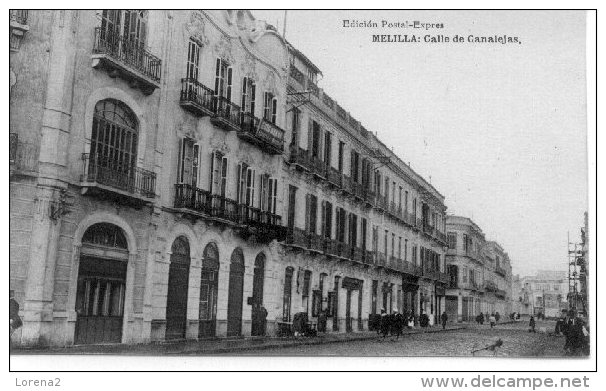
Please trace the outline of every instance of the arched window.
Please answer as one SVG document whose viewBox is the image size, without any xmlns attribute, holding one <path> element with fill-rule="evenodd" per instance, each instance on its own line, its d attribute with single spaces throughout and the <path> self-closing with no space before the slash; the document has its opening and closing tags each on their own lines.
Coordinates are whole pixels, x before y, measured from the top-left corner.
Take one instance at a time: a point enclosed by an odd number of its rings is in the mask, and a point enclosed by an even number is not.
<svg viewBox="0 0 606 391">
<path fill-rule="evenodd" d="M 219 252 L 215 243 L 209 243 L 205 248 L 203 254 L 201 277 L 199 307 L 199 338 L 215 336 L 216 326 L 217 296 L 218 286 Z"/>
<path fill-rule="evenodd" d="M 132 173 L 136 164 L 138 140 L 138 122 L 134 113 L 122 102 L 112 99 L 108 99 L 97 102 L 95 108 L 91 138 L 90 164 L 102 169 L 117 173 Z"/>
<path fill-rule="evenodd" d="M 113 224 L 107 223 L 98 223 L 89 227 L 84 234 L 82 240 L 82 244 L 90 244 L 103 246 L 122 249 L 126 250 L 128 248 L 127 241 L 121 228 Z"/>
</svg>

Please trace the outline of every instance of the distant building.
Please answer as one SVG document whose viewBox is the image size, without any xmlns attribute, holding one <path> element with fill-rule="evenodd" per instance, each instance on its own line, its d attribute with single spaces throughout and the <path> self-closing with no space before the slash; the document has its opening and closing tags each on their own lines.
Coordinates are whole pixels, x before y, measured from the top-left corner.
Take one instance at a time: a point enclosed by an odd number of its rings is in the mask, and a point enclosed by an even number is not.
<svg viewBox="0 0 606 391">
<path fill-rule="evenodd" d="M 486 314 L 497 313 L 507 317 L 511 312 L 512 283 L 511 278 L 511 265 L 508 255 L 498 243 L 493 241 L 487 241 L 480 227 L 469 218 L 460 216 L 447 216 L 446 223 L 448 247 L 446 258 L 449 281 L 446 292 L 446 310 L 450 319 L 454 321 L 472 321 L 481 313 Z"/>
<path fill-rule="evenodd" d="M 560 315 L 562 310 L 568 308 L 567 298 L 568 294 L 568 279 L 566 271 L 547 271 L 543 270 L 537 272 L 535 276 L 528 276 L 520 279 L 521 290 L 516 300 L 522 304 L 521 314 L 532 314 L 537 315 L 541 313 L 548 317 L 556 317 Z"/>
</svg>

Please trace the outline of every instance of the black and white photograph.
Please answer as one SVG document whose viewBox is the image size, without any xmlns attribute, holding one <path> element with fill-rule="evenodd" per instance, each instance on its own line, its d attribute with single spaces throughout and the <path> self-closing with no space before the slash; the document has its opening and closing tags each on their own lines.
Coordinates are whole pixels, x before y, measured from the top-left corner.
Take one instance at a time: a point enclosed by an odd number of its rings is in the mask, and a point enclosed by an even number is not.
<svg viewBox="0 0 606 391">
<path fill-rule="evenodd" d="M 361 358 L 370 365 L 378 359 L 396 359 L 405 366 L 426 358 L 424 370 L 447 370 L 436 358 L 458 358 L 457 365 L 478 361 L 499 371 L 498 363 L 525 360 L 548 369 L 550 360 L 585 369 L 595 364 L 596 319 L 595 230 L 595 155 L 594 105 L 595 75 L 595 44 L 588 45 L 588 25 L 595 23 L 595 13 L 583 10 L 473 10 L 9 9 L 9 177 L 7 250 L 9 254 L 10 370 L 99 370 L 87 360 L 104 360 L 107 371 L 127 370 L 133 361 L 140 370 L 205 370 L 207 363 L 232 361 L 244 370 L 271 359 Z M 157 364 L 176 357 L 189 365 Z"/>
</svg>

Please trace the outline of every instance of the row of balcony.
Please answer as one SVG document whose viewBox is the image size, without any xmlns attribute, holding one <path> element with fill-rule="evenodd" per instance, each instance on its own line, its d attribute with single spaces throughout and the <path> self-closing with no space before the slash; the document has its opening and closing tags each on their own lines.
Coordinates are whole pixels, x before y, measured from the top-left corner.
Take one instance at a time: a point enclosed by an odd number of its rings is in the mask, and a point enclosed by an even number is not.
<svg viewBox="0 0 606 391">
<path fill-rule="evenodd" d="M 210 116 L 213 124 L 227 131 L 236 131 L 240 138 L 250 143 L 258 146 L 270 154 L 282 154 L 284 147 L 284 130 L 267 120 L 257 118 L 251 113 L 244 112 L 240 107 L 224 97 L 216 96 L 213 90 L 205 86 L 197 80 L 190 78 L 183 78 L 181 82 L 180 105 L 185 109 L 199 116 Z"/>
<path fill-rule="evenodd" d="M 499 266 L 496 266 L 495 271 L 495 273 L 503 277 L 506 277 L 506 273 L 507 274 L 505 269 Z"/>
<path fill-rule="evenodd" d="M 447 235 L 429 224 L 424 224 L 422 220 L 401 207 L 394 202 L 389 202 L 385 196 L 378 194 L 378 195 L 365 184 L 353 181 L 351 177 L 339 171 L 325 162 L 317 158 L 310 155 L 308 151 L 299 147 L 291 147 L 290 158 L 289 163 L 321 179 L 326 180 L 329 184 L 342 191 L 353 196 L 360 201 L 365 202 L 367 206 L 371 206 L 387 213 L 393 218 L 415 230 L 423 232 L 442 243 L 446 245 Z"/>
<path fill-rule="evenodd" d="M 309 91 L 310 94 L 316 98 L 318 102 L 322 102 L 328 110 L 327 112 L 333 114 L 335 119 L 336 120 L 347 123 L 351 128 L 357 132 L 364 138 L 368 138 L 369 132 L 354 118 L 349 114 L 329 96 L 322 90 L 321 90 L 312 79 L 308 77 L 294 65 L 290 64 L 290 78 L 298 83 L 302 90 Z"/>
<path fill-rule="evenodd" d="M 225 197 L 193 186 L 189 184 L 175 184 L 175 191 L 174 208 L 190 212 L 196 215 L 203 215 L 204 217 L 217 219 L 235 225 L 240 226 L 252 232 L 259 234 L 259 239 L 269 241 L 276 239 L 283 240 L 285 236 L 285 227 L 282 226 L 282 221 L 281 216 L 258 208 L 243 204 L 231 199 Z"/>
</svg>

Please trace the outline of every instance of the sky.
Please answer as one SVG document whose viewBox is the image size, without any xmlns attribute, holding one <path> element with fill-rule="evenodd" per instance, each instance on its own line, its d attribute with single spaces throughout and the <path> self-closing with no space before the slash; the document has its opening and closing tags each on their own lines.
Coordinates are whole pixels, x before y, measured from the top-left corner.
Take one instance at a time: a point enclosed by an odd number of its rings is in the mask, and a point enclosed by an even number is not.
<svg viewBox="0 0 606 391">
<path fill-rule="evenodd" d="M 510 255 L 514 274 L 529 275 L 538 270 L 567 270 L 567 233 L 578 242 L 584 213 L 587 209 L 587 155 L 585 53 L 585 16 L 584 12 L 530 11 L 291 11 L 287 13 L 286 38 L 322 70 L 323 77 L 318 84 L 368 129 L 373 132 L 444 195 L 448 213 L 470 217 L 481 227 L 487 239 L 498 241 Z M 389 22 L 414 21 L 444 24 L 442 29 L 418 30 L 399 28 L 344 28 L 342 20 Z M 451 37 L 449 43 L 390 43 L 372 42 L 372 34 L 413 35 L 423 40 L 426 35 Z M 518 37 L 519 44 L 492 44 L 454 43 L 451 38 L 457 34 L 465 39 L 471 34 L 478 36 L 508 35 Z M 284 11 L 252 11 L 256 18 L 265 20 L 283 30 Z"/>
</svg>

